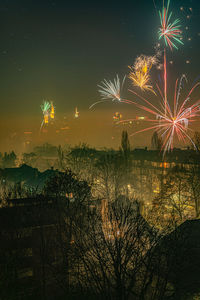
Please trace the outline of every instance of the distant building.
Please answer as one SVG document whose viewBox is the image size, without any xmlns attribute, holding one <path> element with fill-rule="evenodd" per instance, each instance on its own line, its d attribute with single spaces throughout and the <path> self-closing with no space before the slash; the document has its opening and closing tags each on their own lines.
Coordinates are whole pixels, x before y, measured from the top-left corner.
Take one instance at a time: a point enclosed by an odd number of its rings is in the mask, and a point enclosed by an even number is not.
<svg viewBox="0 0 200 300">
<path fill-rule="evenodd" d="M 55 109 L 53 103 L 54 102 L 51 102 L 51 106 L 50 115 L 50 119 L 53 120 L 54 120 L 55 116 Z"/>
<path fill-rule="evenodd" d="M 79 117 L 79 113 L 77 109 L 77 108 L 76 106 L 75 111 L 74 117 L 77 118 Z"/>
</svg>

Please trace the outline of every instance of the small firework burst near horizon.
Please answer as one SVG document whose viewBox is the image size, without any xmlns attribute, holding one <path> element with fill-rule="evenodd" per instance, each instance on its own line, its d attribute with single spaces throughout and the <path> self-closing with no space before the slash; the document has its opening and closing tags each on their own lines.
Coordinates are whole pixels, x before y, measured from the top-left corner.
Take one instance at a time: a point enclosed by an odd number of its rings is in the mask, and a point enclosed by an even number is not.
<svg viewBox="0 0 200 300">
<path fill-rule="evenodd" d="M 43 126 L 43 124 L 48 124 L 49 120 L 50 110 L 52 106 L 54 109 L 53 105 L 54 104 L 49 102 L 49 101 L 44 100 L 40 107 L 41 107 L 41 108 L 43 115 L 43 120 L 41 124 L 40 129 L 40 131 Z M 53 114 L 54 116 L 54 112 L 53 110 Z"/>
</svg>

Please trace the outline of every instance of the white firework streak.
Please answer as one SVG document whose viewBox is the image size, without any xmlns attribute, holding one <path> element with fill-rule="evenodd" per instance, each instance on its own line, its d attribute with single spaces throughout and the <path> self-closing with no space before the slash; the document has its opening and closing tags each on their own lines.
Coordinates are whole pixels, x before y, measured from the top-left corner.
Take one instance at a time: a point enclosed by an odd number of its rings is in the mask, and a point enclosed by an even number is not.
<svg viewBox="0 0 200 300">
<path fill-rule="evenodd" d="M 116 101 L 121 102 L 121 91 L 123 87 L 126 76 L 125 75 L 123 79 L 121 84 L 118 74 L 112 83 L 111 79 L 110 81 L 107 81 L 105 78 L 102 82 L 102 85 L 98 85 L 98 86 L 100 89 L 98 90 L 100 94 L 102 100 L 98 101 L 94 103 L 89 107 L 90 109 L 97 104 L 100 103 L 104 102 L 108 100 Z"/>
</svg>

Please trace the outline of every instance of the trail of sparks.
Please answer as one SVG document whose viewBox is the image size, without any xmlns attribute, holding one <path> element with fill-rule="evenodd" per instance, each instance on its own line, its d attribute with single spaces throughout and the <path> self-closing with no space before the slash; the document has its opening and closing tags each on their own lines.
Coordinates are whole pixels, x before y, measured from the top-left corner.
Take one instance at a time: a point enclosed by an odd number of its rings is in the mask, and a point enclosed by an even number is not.
<svg viewBox="0 0 200 300">
<path fill-rule="evenodd" d="M 165 109 L 165 114 L 166 116 L 167 102 L 167 73 L 166 58 L 166 51 L 164 48 L 164 93 Z"/>
<path fill-rule="evenodd" d="M 121 84 L 118 74 L 117 76 L 116 74 L 116 78 L 114 78 L 113 82 L 111 81 L 107 81 L 105 78 L 100 85 L 97 86 L 101 89 L 98 90 L 100 94 L 101 98 L 101 100 L 96 102 L 92 104 L 89 108 L 90 109 L 96 105 L 100 103 L 106 102 L 109 100 L 121 102 L 121 91 L 123 87 L 126 76 L 125 75 L 123 79 Z"/>
</svg>

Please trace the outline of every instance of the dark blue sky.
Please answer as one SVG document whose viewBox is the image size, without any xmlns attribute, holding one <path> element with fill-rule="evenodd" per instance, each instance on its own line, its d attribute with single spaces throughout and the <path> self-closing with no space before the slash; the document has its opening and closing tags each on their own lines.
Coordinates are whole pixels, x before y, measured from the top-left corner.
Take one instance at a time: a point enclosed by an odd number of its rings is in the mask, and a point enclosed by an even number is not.
<svg viewBox="0 0 200 300">
<path fill-rule="evenodd" d="M 97 97 L 96 86 L 104 77 L 111 78 L 117 73 L 122 75 L 128 71 L 127 66 L 133 62 L 136 56 L 142 53 L 150 55 L 154 53 L 153 48 L 157 41 L 157 29 L 159 25 L 159 19 L 153 4 L 153 0 L 127 1 L 42 1 L 34 0 L 18 1 L 2 0 L 0 6 L 0 66 L 1 91 L 2 111 L 18 110 L 24 112 L 31 107 L 31 111 L 37 113 L 39 104 L 43 98 L 52 98 L 57 102 L 61 110 L 74 107 L 75 102 L 83 108 L 88 106 L 93 97 Z M 176 1 L 171 6 L 174 12 L 174 17 L 180 17 L 184 28 L 188 24 L 189 30 L 185 33 L 193 38 L 189 44 L 186 39 L 186 43 L 178 53 L 169 54 L 174 61 L 178 57 L 178 66 L 181 72 L 192 72 L 195 77 L 199 67 L 198 62 L 200 39 L 198 35 L 200 31 L 199 21 L 199 1 Z M 193 14 L 188 21 L 179 8 L 184 4 L 186 14 L 189 7 L 193 7 Z M 186 71 L 182 70 L 184 61 L 189 58 L 191 62 L 190 69 L 186 66 Z M 162 1 L 155 1 L 158 9 L 162 5 Z"/>
</svg>

